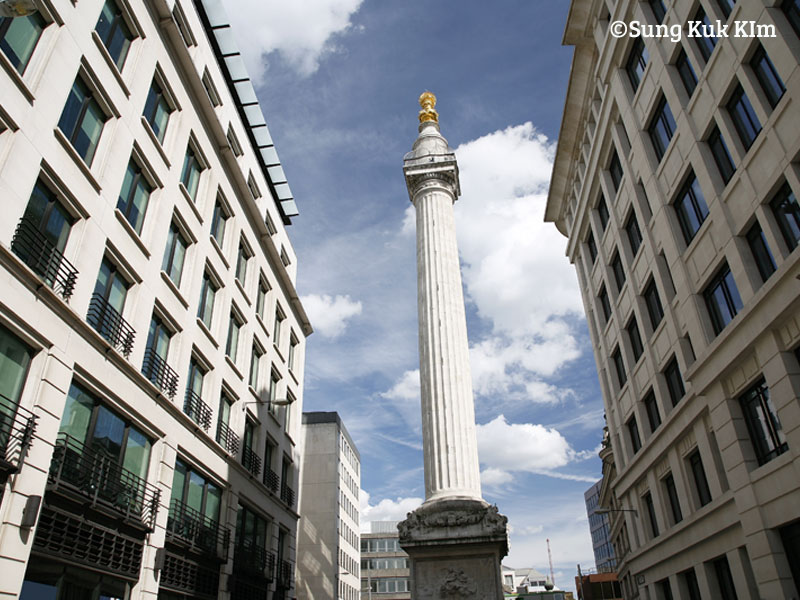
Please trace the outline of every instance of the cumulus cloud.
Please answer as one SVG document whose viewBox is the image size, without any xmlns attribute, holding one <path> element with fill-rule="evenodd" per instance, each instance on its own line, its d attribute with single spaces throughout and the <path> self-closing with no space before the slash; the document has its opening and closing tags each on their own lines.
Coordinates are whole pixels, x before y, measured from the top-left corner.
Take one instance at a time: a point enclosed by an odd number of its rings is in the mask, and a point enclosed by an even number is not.
<svg viewBox="0 0 800 600">
<path fill-rule="evenodd" d="M 543 474 L 559 478 L 580 481 L 594 481 L 595 478 L 561 473 L 556 470 L 570 464 L 590 457 L 591 453 L 587 451 L 576 452 L 559 431 L 536 424 L 525 423 L 519 424 L 508 423 L 504 415 L 500 415 L 493 420 L 477 427 L 477 438 L 480 460 L 484 467 L 482 478 L 490 484 L 502 483 L 504 478 L 509 482 L 512 472 L 523 472 Z"/>
<path fill-rule="evenodd" d="M 351 19 L 364 0 L 292 0 L 288 2 L 265 2 L 261 0 L 226 0 L 228 12 L 251 76 L 257 83 L 262 82 L 265 69 L 267 65 L 266 56 L 274 52 L 279 53 L 294 70 L 303 77 L 315 73 L 324 55 L 338 51 L 335 41 L 336 36 L 355 29 Z"/>
<path fill-rule="evenodd" d="M 323 337 L 330 338 L 335 338 L 341 335 L 346 329 L 348 320 L 362 312 L 362 305 L 360 301 L 354 301 L 347 295 L 338 295 L 334 297 L 329 295 L 310 294 L 302 297 L 301 301 L 315 330 Z"/>
<path fill-rule="evenodd" d="M 381 394 L 381 396 L 389 399 L 412 400 L 417 400 L 420 396 L 420 378 L 419 369 L 407 371 L 400 377 L 390 390 Z"/>
<path fill-rule="evenodd" d="M 375 521 L 400 521 L 405 519 L 408 513 L 419 507 L 423 503 L 423 498 L 413 497 L 402 497 L 395 500 L 384 498 L 374 505 L 370 503 L 370 494 L 361 489 L 360 496 L 360 523 L 362 532 L 370 532 L 370 522 Z"/>
</svg>

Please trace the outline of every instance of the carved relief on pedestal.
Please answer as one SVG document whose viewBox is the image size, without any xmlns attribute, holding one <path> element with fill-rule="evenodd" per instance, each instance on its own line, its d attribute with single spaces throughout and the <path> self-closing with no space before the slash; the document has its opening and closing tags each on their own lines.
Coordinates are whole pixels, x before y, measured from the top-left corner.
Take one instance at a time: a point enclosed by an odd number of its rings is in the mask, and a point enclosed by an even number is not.
<svg viewBox="0 0 800 600">
<path fill-rule="evenodd" d="M 436 533 L 436 529 L 456 528 L 463 529 L 477 526 L 484 535 L 506 535 L 507 527 L 507 517 L 498 513 L 497 506 L 482 506 L 475 503 L 465 503 L 452 508 L 427 512 L 420 510 L 408 513 L 406 519 L 398 524 L 399 535 L 401 542 L 408 540 L 417 539 Z"/>
</svg>

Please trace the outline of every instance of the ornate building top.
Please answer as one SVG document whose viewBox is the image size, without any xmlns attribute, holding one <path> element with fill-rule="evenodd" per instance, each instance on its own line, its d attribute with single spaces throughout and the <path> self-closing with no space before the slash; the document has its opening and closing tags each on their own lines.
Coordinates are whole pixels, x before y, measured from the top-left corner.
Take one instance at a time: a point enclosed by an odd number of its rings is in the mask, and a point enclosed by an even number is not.
<svg viewBox="0 0 800 600">
<path fill-rule="evenodd" d="M 430 121 L 438 123 L 438 113 L 435 109 L 436 101 L 436 97 L 433 93 L 426 91 L 419 96 L 419 103 L 422 109 L 419 112 L 419 122 L 422 123 Z"/>
</svg>

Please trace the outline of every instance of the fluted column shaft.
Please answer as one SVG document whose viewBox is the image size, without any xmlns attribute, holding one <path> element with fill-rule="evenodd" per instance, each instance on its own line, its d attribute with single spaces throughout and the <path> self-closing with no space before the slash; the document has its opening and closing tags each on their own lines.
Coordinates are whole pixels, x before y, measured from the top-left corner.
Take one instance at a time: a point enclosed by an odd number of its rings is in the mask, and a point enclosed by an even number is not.
<svg viewBox="0 0 800 600">
<path fill-rule="evenodd" d="M 425 470 L 426 502 L 447 498 L 481 498 L 479 469 L 466 321 L 454 218 L 455 191 L 450 183 L 433 175 L 412 191 L 412 201 L 416 210 L 417 240 L 419 336 L 422 424 Z"/>
</svg>

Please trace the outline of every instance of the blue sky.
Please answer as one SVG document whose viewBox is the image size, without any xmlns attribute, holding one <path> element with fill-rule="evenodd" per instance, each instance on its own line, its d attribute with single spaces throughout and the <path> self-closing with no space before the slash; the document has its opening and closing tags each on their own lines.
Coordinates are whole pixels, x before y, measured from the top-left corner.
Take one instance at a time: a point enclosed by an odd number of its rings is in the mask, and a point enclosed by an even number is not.
<svg viewBox="0 0 800 600">
<path fill-rule="evenodd" d="M 547 570 L 546 538 L 550 537 L 558 587 L 574 589 L 575 564 L 594 565 L 582 494 L 600 475 L 599 446 L 603 425 L 601 396 L 574 270 L 564 255 L 565 239 L 542 219 L 573 49 L 560 45 L 569 2 L 542 0 L 462 1 L 433 0 L 228 0 L 227 6 L 300 212 L 289 231 L 298 256 L 298 288 L 316 331 L 307 344 L 304 410 L 338 410 L 362 454 L 363 520 L 404 518 L 424 498 L 419 405 L 414 223 L 402 172 L 402 159 L 417 135 L 418 94 L 427 89 L 437 94 L 442 132 L 456 152 L 461 172 L 462 196 L 455 208 L 466 300 L 484 497 L 508 516 L 512 531 L 507 565 Z"/>
</svg>

